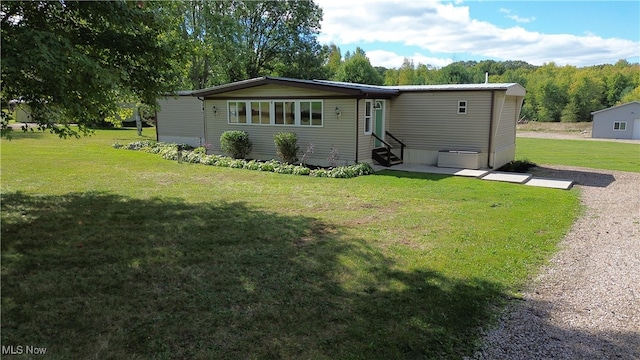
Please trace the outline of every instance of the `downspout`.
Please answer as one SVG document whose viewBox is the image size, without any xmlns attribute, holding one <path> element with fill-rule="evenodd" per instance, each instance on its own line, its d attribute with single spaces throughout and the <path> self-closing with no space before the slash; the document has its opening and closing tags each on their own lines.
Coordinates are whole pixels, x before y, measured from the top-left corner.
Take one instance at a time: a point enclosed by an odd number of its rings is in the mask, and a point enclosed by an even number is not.
<svg viewBox="0 0 640 360">
<path fill-rule="evenodd" d="M 360 98 L 356 98 L 356 122 L 355 120 L 356 126 L 356 133 L 355 152 L 355 163 L 358 163 L 358 159 L 359 139 L 359 102 Z"/>
<path fill-rule="evenodd" d="M 206 150 L 207 139 L 206 128 L 206 115 L 204 98 L 198 97 L 196 98 L 202 102 L 203 122 L 203 128 L 204 144 L 201 144 L 201 146 L 204 146 Z"/>
<path fill-rule="evenodd" d="M 491 99 L 490 116 L 489 129 L 488 150 L 487 167 L 491 169 L 491 157 L 493 142 L 493 134 L 494 112 L 495 90 L 491 90 Z"/>
<path fill-rule="evenodd" d="M 159 133 L 158 126 L 159 124 L 157 116 L 157 106 L 156 107 L 155 111 L 154 109 L 155 117 L 155 123 L 156 141 L 159 142 Z M 157 105 L 157 101 L 156 104 Z"/>
</svg>

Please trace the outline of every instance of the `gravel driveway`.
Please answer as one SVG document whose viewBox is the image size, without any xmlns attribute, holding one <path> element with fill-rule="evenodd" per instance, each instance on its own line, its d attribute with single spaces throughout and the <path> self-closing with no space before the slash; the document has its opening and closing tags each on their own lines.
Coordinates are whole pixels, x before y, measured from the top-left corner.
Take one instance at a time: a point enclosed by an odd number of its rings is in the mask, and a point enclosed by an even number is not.
<svg viewBox="0 0 640 360">
<path fill-rule="evenodd" d="M 574 179 L 581 192 L 581 199 L 586 211 L 574 224 L 560 245 L 560 250 L 523 293 L 523 300 L 515 300 L 506 310 L 497 327 L 485 333 L 483 348 L 472 358 L 477 359 L 640 359 L 640 173 L 587 169 L 562 166 L 537 167 L 533 172 L 536 176 Z"/>
</svg>

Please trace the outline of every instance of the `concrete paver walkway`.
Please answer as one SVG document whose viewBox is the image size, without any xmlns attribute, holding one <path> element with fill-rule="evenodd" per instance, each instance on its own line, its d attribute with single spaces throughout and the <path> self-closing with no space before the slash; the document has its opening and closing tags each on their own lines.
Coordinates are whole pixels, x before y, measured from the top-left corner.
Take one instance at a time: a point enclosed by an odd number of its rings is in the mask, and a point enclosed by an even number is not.
<svg viewBox="0 0 640 360">
<path fill-rule="evenodd" d="M 378 165 L 373 165 L 374 171 L 380 171 L 385 170 L 441 174 L 455 176 L 473 177 L 484 180 L 509 182 L 531 186 L 560 189 L 568 190 L 574 185 L 574 180 L 566 179 L 540 178 L 535 177 L 531 174 L 525 173 L 519 173 L 503 172 L 487 170 L 480 170 L 442 167 L 414 164 L 400 164 L 389 168 Z"/>
</svg>

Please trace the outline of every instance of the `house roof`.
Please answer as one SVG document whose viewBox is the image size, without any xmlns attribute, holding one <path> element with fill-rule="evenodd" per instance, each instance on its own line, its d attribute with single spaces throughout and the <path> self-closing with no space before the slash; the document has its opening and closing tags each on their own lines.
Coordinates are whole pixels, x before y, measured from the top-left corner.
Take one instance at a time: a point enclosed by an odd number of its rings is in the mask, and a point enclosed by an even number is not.
<svg viewBox="0 0 640 360">
<path fill-rule="evenodd" d="M 640 105 L 640 101 L 634 101 L 632 102 L 631 102 L 615 106 L 592 112 L 591 111 L 591 115 L 597 114 L 603 112 L 627 106 L 635 104 L 636 105 Z"/>
<path fill-rule="evenodd" d="M 328 82 L 319 80 L 306 80 L 287 78 L 266 76 L 221 85 L 205 89 L 193 91 L 192 95 L 205 97 L 211 95 L 224 93 L 263 85 L 272 84 L 294 87 L 329 91 L 359 97 L 375 96 L 384 97 L 392 97 L 398 95 L 398 90 L 377 86 L 349 83 Z"/>
<path fill-rule="evenodd" d="M 507 95 L 525 96 L 526 90 L 522 86 L 516 83 L 482 83 L 478 84 L 454 84 L 432 85 L 414 85 L 392 86 L 388 87 L 391 88 L 396 89 L 402 92 L 416 92 L 439 91 L 464 91 L 487 90 L 503 90 L 507 91 Z"/>
<path fill-rule="evenodd" d="M 398 96 L 401 92 L 457 91 L 490 90 L 505 90 L 507 95 L 524 96 L 526 91 L 522 86 L 516 83 L 493 83 L 471 84 L 423 85 L 383 86 L 324 80 L 306 80 L 266 76 L 266 77 L 255 78 L 217 86 L 192 92 L 192 96 L 207 96 L 269 84 L 274 84 L 302 88 L 330 91 L 358 97 L 378 97 L 385 98 Z"/>
</svg>

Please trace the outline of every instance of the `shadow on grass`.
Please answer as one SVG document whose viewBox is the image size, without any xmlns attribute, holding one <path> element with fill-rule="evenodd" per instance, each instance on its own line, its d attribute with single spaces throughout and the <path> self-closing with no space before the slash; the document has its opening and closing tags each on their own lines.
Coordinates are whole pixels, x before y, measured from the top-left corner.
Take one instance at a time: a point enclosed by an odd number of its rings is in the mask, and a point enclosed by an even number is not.
<svg viewBox="0 0 640 360">
<path fill-rule="evenodd" d="M 11 141 L 15 141 L 23 139 L 37 139 L 42 138 L 45 134 L 45 132 L 37 129 L 31 128 L 25 131 L 20 128 L 15 128 L 7 133 L 9 138 L 2 140 Z"/>
<path fill-rule="evenodd" d="M 2 346 L 30 345 L 47 348 L 49 358 L 217 358 L 409 359 L 422 358 L 457 358 L 471 353 L 480 326 L 486 325 L 495 302 L 504 297 L 498 286 L 481 280 L 459 281 L 427 269 L 409 271 L 363 240 L 346 236 L 339 228 L 305 216 L 287 216 L 263 211 L 241 203 L 186 203 L 178 199 L 138 199 L 103 193 L 74 193 L 61 196 L 35 196 L 18 193 L 2 194 Z"/>
<path fill-rule="evenodd" d="M 400 171 L 394 170 L 382 170 L 377 172 L 373 175 L 386 176 L 407 179 L 423 179 L 427 180 L 436 181 L 452 177 L 454 175 L 439 174 L 420 172 Z"/>
</svg>

